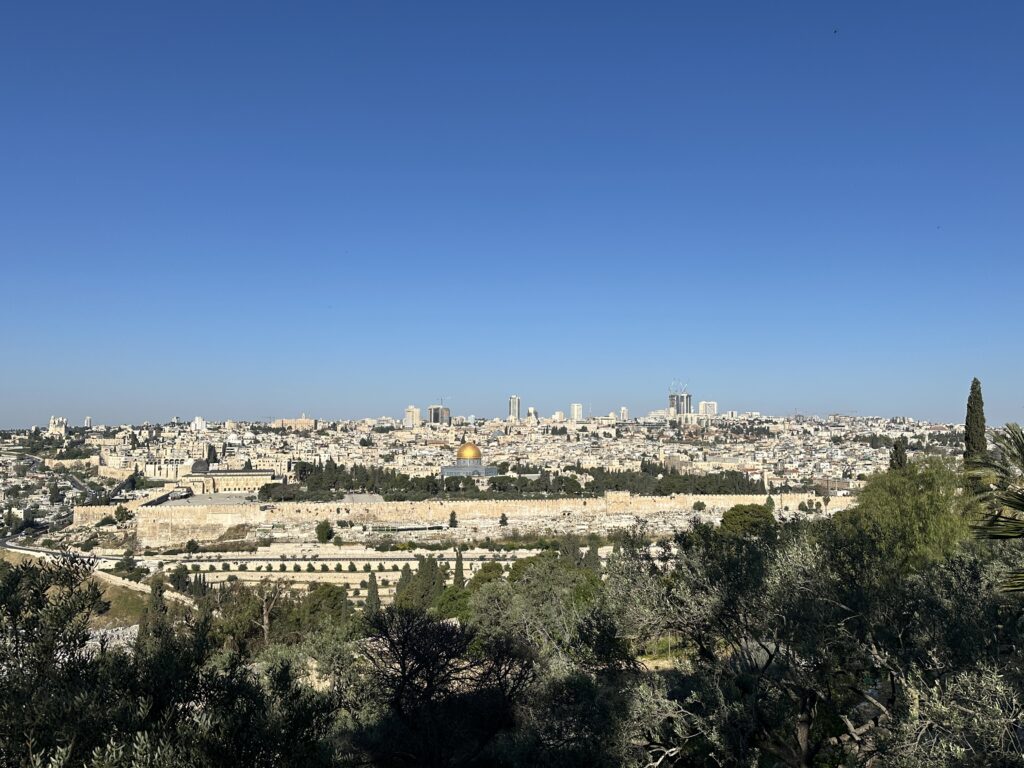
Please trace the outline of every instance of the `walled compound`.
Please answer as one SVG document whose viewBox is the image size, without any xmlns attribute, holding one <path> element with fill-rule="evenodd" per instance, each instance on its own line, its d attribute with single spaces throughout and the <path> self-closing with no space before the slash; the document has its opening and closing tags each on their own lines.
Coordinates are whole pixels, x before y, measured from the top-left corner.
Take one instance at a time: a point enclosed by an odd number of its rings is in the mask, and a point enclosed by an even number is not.
<svg viewBox="0 0 1024 768">
<path fill-rule="evenodd" d="M 638 496 L 618 491 L 592 498 L 497 500 L 464 500 L 384 501 L 375 498 L 326 502 L 288 502 L 262 503 L 248 500 L 244 495 L 220 494 L 169 501 L 167 493 L 157 494 L 134 507 L 136 533 L 142 546 L 161 547 L 180 545 L 189 540 L 212 541 L 243 528 L 253 537 L 276 539 L 310 539 L 318 521 L 328 520 L 346 540 L 360 540 L 389 533 L 404 539 L 503 537 L 514 530 L 520 534 L 605 533 L 630 526 L 642 518 L 653 533 L 668 533 L 700 521 L 717 522 L 725 511 L 738 504 L 763 504 L 765 495 L 704 495 Z M 807 514 L 830 514 L 852 505 L 853 497 L 837 497 L 822 506 L 822 499 L 806 494 L 773 494 L 776 517 L 787 520 L 805 514 L 796 510 L 802 504 L 815 511 Z M 92 526 L 115 511 L 113 506 L 75 506 L 74 525 Z M 459 526 L 449 529 L 452 512 Z M 699 513 L 694 508 L 698 501 L 705 506 Z"/>
</svg>

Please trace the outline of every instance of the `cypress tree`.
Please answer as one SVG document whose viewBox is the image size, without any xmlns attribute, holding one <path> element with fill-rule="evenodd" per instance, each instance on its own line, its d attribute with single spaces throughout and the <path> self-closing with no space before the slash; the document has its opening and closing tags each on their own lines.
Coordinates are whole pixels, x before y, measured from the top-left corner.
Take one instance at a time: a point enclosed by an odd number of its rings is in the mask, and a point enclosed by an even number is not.
<svg viewBox="0 0 1024 768">
<path fill-rule="evenodd" d="M 349 600 L 348 591 L 348 586 L 345 582 L 340 585 L 341 594 L 340 597 L 340 622 L 343 626 L 347 622 L 352 610 L 351 604 Z"/>
<path fill-rule="evenodd" d="M 401 595 L 403 595 L 412 579 L 412 570 L 408 563 L 403 565 L 399 579 L 396 585 L 395 594 L 395 602 L 397 603 Z"/>
<path fill-rule="evenodd" d="M 461 549 L 457 547 L 456 552 L 453 586 L 461 589 L 461 588 L 465 587 L 465 582 L 463 560 Z"/>
<path fill-rule="evenodd" d="M 367 594 L 364 607 L 366 615 L 371 616 L 379 612 L 380 608 L 380 600 L 378 591 L 378 587 L 375 574 L 371 573 L 368 581 Z"/>
<path fill-rule="evenodd" d="M 597 543 L 592 541 L 589 545 L 582 562 L 583 567 L 596 573 L 601 573 L 601 563 Z"/>
<path fill-rule="evenodd" d="M 984 405 L 982 396 L 980 380 L 974 378 L 971 384 L 970 393 L 968 398 L 965 427 L 965 461 L 969 462 L 983 458 L 987 451 L 987 445 L 985 431 Z"/>
<path fill-rule="evenodd" d="M 890 461 L 889 466 L 890 470 L 900 470 L 905 468 L 908 464 L 908 458 L 907 451 L 908 443 L 907 438 L 901 436 L 895 440 L 893 446 L 890 451 Z"/>
</svg>

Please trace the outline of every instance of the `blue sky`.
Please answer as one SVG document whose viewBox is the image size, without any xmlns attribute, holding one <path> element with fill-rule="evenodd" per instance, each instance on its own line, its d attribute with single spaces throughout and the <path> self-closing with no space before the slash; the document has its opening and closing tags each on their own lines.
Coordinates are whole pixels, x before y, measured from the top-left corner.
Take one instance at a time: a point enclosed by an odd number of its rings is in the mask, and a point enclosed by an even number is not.
<svg viewBox="0 0 1024 768">
<path fill-rule="evenodd" d="M 499 415 L 513 391 L 546 414 L 580 400 L 600 414 L 624 404 L 636 413 L 662 406 L 671 380 L 686 380 L 695 399 L 716 399 L 722 409 L 897 415 L 960 421 L 972 375 L 982 379 L 990 423 L 1024 419 L 1021 289 L 1022 267 L 1024 6 L 1017 3 L 898 2 L 869 4 L 818 1 L 801 3 L 670 2 L 634 3 L 7 3 L 0 10 L 0 246 L 3 278 L 0 425 L 42 424 L 51 413 L 111 423 L 189 417 L 267 418 L 304 412 L 326 418 L 391 414 L 444 397 L 459 414 Z"/>
</svg>

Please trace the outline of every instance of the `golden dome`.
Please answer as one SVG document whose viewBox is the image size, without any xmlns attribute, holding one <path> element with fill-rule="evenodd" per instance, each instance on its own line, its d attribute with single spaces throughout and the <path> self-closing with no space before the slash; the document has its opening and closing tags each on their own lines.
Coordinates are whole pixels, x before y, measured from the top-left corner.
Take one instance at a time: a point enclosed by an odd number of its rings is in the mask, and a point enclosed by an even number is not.
<svg viewBox="0 0 1024 768">
<path fill-rule="evenodd" d="M 481 459 L 482 455 L 480 450 L 476 444 L 468 441 L 460 446 L 457 452 L 457 459 L 463 460 L 466 459 L 477 460 Z"/>
</svg>

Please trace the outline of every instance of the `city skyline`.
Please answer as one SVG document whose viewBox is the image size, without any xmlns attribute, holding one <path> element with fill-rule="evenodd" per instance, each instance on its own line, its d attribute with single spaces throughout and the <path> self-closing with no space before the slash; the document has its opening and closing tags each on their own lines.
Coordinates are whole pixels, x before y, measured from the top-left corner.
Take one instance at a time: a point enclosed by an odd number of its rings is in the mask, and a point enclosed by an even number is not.
<svg viewBox="0 0 1024 768">
<path fill-rule="evenodd" d="M 1016 288 L 1024 277 L 1019 209 L 1024 193 L 1024 106 L 1015 98 L 1023 7 L 932 3 L 867 8 L 799 2 L 784 7 L 683 4 L 632 9 L 593 3 L 367 7 L 312 2 L 302 12 L 226 2 L 217 8 L 11 5 L 0 11 L 0 96 L 7 107 L 0 184 L 0 251 L 5 269 L 0 426 L 42 423 L 53 413 L 91 415 L 99 423 L 206 413 L 213 418 L 265 418 L 304 411 L 339 418 L 400 413 L 411 399 L 425 406 L 443 395 L 463 413 L 500 414 L 511 391 L 545 415 L 581 399 L 598 414 L 627 405 L 635 414 L 661 407 L 663 383 L 689 373 L 693 395 L 739 411 L 883 414 L 956 422 L 972 376 L 983 380 L 990 422 L 1024 421 Z"/>
<path fill-rule="evenodd" d="M 420 422 L 431 423 L 447 414 L 451 418 L 473 418 L 521 423 L 525 420 L 522 411 L 535 408 L 540 420 L 574 421 L 574 407 L 579 406 L 579 419 L 604 418 L 613 415 L 620 420 L 646 420 L 650 414 L 661 412 L 667 418 L 677 395 L 674 389 L 664 391 L 660 404 L 653 398 L 644 399 L 651 407 L 637 407 L 632 403 L 621 402 L 602 408 L 585 401 L 552 402 L 551 408 L 540 407 L 532 400 L 513 394 L 506 396 L 502 405 L 488 409 L 462 408 L 448 398 L 428 398 L 408 402 L 400 407 L 396 406 L 384 412 L 352 412 L 348 415 L 339 415 L 329 409 L 323 412 L 304 409 L 288 412 L 275 411 L 260 415 L 216 414 L 208 411 L 180 412 L 167 416 L 126 419 L 105 419 L 94 417 L 91 412 L 82 416 L 55 410 L 34 422 L 0 425 L 0 429 L 15 430 L 35 426 L 43 428 L 50 418 L 67 418 L 70 427 L 114 426 L 122 424 L 168 423 L 175 419 L 184 424 L 197 417 L 210 422 L 238 421 L 267 423 L 280 419 L 308 418 L 323 421 L 346 421 L 392 419 L 408 427 Z M 946 418 L 930 418 L 909 413 L 876 413 L 829 409 L 818 411 L 804 409 L 776 412 L 755 408 L 737 408 L 703 396 L 696 400 L 691 392 L 685 392 L 690 398 L 691 407 L 688 412 L 692 417 L 721 416 L 730 412 L 744 415 L 756 413 L 768 418 L 784 418 L 798 416 L 822 418 L 833 415 L 862 418 L 911 418 L 916 421 L 955 424 L 963 421 L 963 415 Z M 513 403 L 521 409 L 518 419 L 510 419 Z M 1000 427 L 1005 423 L 989 417 L 989 427 Z M 435 410 L 439 411 L 436 417 L 431 412 Z"/>
</svg>

